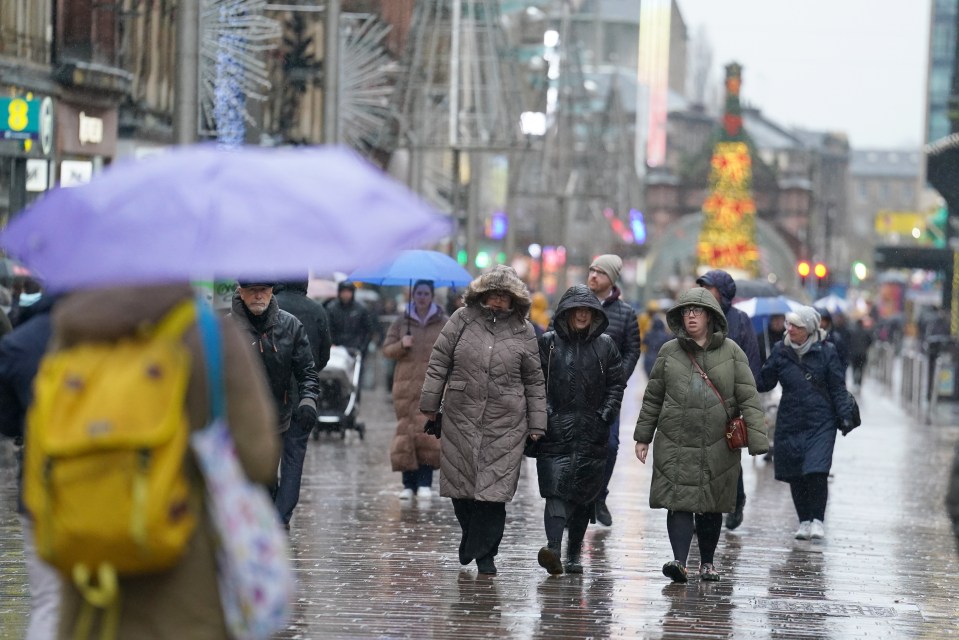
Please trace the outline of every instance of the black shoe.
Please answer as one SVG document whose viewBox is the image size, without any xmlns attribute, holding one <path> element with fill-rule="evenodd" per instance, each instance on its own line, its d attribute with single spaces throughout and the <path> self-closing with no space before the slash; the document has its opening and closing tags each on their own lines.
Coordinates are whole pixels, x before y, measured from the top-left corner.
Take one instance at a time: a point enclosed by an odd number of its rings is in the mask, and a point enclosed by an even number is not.
<svg viewBox="0 0 959 640">
<path fill-rule="evenodd" d="M 745 498 L 742 502 L 738 502 L 736 509 L 733 513 L 727 514 L 725 521 L 726 528 L 733 530 L 737 528 L 742 524 L 744 516 L 743 509 L 744 511 Z"/>
<path fill-rule="evenodd" d="M 477 560 L 477 566 L 479 574 L 488 575 L 497 575 L 497 570 L 492 555 L 489 555 Z"/>
<path fill-rule="evenodd" d="M 578 544 L 568 544 L 567 553 L 567 558 L 564 564 L 564 569 L 567 574 L 583 574 L 583 567 L 581 563 L 581 556 L 582 540 Z"/>
<path fill-rule="evenodd" d="M 612 517 L 606 505 L 605 501 L 597 501 L 595 504 L 595 518 L 598 523 L 608 527 L 612 525 Z"/>
<path fill-rule="evenodd" d="M 673 582 L 680 583 L 684 583 L 688 582 L 688 578 L 687 571 L 684 565 L 676 560 L 674 560 L 667 563 L 663 566 L 663 574 L 672 579 Z"/>
<path fill-rule="evenodd" d="M 551 543 L 541 548 L 538 554 L 538 562 L 541 567 L 545 568 L 550 575 L 559 575 L 563 573 L 563 566 L 560 555 L 560 543 Z"/>
</svg>

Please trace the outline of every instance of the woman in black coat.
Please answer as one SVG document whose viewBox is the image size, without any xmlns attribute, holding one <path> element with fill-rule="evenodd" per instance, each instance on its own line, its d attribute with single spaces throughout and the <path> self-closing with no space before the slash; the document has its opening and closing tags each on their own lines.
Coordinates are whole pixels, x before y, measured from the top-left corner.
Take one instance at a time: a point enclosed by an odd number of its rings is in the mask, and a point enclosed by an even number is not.
<svg viewBox="0 0 959 640">
<path fill-rule="evenodd" d="M 603 487 L 610 425 L 618 415 L 625 385 L 620 354 L 611 338 L 604 334 L 608 321 L 602 306 L 586 285 L 576 285 L 567 290 L 559 302 L 553 321 L 554 328 L 539 338 L 540 355 L 547 386 L 548 429 L 544 438 L 538 443 L 537 470 L 541 496 L 546 499 L 544 518 L 548 544 L 539 551 L 538 562 L 551 574 L 561 574 L 564 569 L 560 554 L 564 528 L 569 527 L 569 533 L 565 569 L 567 573 L 583 573 L 580 558 L 583 539 L 593 511 L 593 503 Z"/>
<path fill-rule="evenodd" d="M 759 391 L 770 391 L 779 383 L 782 387 L 782 396 L 777 415 L 774 467 L 776 479 L 789 483 L 800 526 L 795 535 L 796 539 L 821 539 L 825 537 L 824 521 L 828 495 L 827 480 L 831 465 L 837 430 L 851 429 L 853 406 L 845 386 L 845 370 L 834 345 L 825 340 L 825 332 L 819 328 L 819 314 L 809 306 L 786 314 L 786 335 L 782 342 L 776 344 L 762 368 L 758 385 Z"/>
</svg>

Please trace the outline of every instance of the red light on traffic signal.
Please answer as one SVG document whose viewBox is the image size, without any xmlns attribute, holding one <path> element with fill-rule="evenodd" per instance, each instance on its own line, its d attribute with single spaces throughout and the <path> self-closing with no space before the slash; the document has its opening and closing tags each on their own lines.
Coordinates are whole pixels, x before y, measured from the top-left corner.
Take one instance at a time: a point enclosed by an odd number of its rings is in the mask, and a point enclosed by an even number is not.
<svg viewBox="0 0 959 640">
<path fill-rule="evenodd" d="M 803 261 L 798 264 L 797 269 L 799 275 L 804 278 L 808 276 L 811 270 L 810 265 L 808 262 Z"/>
<path fill-rule="evenodd" d="M 826 277 L 828 271 L 825 265 L 821 263 L 817 263 L 814 268 L 814 273 L 816 277 L 821 279 Z"/>
</svg>

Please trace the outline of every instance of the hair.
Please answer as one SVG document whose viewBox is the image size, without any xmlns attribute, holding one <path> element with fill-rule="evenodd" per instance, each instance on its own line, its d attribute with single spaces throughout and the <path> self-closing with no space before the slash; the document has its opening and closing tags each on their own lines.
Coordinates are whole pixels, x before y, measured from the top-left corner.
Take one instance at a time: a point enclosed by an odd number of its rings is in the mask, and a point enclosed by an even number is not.
<svg viewBox="0 0 959 640">
<path fill-rule="evenodd" d="M 424 279 L 420 279 L 415 282 L 412 288 L 412 291 L 415 291 L 418 286 L 424 285 L 430 288 L 431 295 L 435 295 L 434 282 L 431 280 Z"/>
</svg>

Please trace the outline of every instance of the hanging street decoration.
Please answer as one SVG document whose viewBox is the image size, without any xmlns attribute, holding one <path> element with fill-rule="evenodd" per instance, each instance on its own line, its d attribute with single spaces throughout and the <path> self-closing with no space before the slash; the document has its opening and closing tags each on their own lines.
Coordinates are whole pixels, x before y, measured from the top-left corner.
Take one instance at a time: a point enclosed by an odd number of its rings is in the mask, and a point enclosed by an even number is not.
<svg viewBox="0 0 959 640">
<path fill-rule="evenodd" d="M 200 57 L 201 112 L 200 125 L 203 134 L 213 136 L 224 146 L 236 146 L 242 144 L 245 134 L 246 124 L 255 122 L 247 109 L 247 100 L 265 101 L 270 88 L 264 52 L 274 49 L 281 32 L 280 23 L 262 15 L 267 6 L 266 0 L 201 0 L 200 33 L 201 46 Z"/>
<path fill-rule="evenodd" d="M 750 277 L 758 275 L 759 255 L 756 239 L 756 209 L 752 194 L 752 162 L 749 144 L 742 127 L 742 114 L 739 95 L 742 67 L 734 62 L 726 67 L 726 101 L 721 133 L 712 154 L 708 194 L 703 206 L 704 218 L 697 249 L 699 264 L 703 267 L 733 270 Z"/>
</svg>

